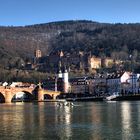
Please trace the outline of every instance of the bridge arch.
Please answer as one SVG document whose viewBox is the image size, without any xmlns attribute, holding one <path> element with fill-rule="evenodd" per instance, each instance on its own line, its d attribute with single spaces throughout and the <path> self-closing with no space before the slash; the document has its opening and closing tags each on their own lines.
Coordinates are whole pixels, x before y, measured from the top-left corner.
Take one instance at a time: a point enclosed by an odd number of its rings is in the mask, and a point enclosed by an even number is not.
<svg viewBox="0 0 140 140">
<path fill-rule="evenodd" d="M 5 102 L 5 98 L 3 94 L 0 92 L 0 103 L 4 103 Z"/>
<path fill-rule="evenodd" d="M 57 99 L 61 99 L 60 96 L 61 95 L 56 95 L 55 99 L 56 98 Z"/>
<path fill-rule="evenodd" d="M 44 94 L 44 100 L 54 99 L 53 98 L 50 94 Z"/>
<path fill-rule="evenodd" d="M 43 101 L 44 99 L 44 95 L 48 97 L 46 98 L 49 98 L 55 100 L 57 95 L 61 94 L 61 92 L 57 91 L 46 90 L 41 88 L 40 87 L 36 89 L 23 87 L 15 87 L 5 88 L 2 86 L 0 86 L 0 102 L 11 103 L 12 100 L 15 95 L 19 92 L 24 92 L 24 94 L 26 94 L 31 99 L 39 101 Z"/>
<path fill-rule="evenodd" d="M 16 91 L 18 92 L 13 92 L 11 98 L 11 102 L 22 101 L 32 101 L 34 99 L 33 94 L 27 91 Z"/>
<path fill-rule="evenodd" d="M 44 99 L 44 94 L 46 96 L 47 95 L 48 97 L 48 94 L 50 98 L 54 100 L 57 98 L 55 97 L 61 93 L 59 92 L 52 91 L 46 90 L 44 90 L 40 88 L 38 90 L 38 101 L 43 101 Z"/>
</svg>

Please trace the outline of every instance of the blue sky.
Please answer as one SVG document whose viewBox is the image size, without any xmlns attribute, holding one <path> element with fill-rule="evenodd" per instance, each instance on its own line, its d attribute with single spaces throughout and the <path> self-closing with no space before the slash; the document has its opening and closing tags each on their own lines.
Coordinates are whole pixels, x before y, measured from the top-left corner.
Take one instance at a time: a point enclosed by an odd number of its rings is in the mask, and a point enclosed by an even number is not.
<svg viewBox="0 0 140 140">
<path fill-rule="evenodd" d="M 16 26 L 23 25 L 27 25 L 43 23 L 55 21 L 68 20 L 91 20 L 100 22 L 113 23 L 133 23 L 140 22 L 140 0 L 0 0 L 0 25 L 12 25 Z"/>
</svg>

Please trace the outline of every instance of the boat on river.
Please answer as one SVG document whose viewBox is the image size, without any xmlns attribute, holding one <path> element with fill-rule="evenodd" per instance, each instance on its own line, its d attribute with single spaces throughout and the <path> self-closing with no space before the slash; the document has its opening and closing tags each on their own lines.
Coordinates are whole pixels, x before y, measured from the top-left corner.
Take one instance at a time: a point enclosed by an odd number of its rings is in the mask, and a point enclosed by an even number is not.
<svg viewBox="0 0 140 140">
<path fill-rule="evenodd" d="M 57 106 L 61 107 L 64 106 L 70 106 L 68 107 L 73 106 L 75 105 L 71 102 L 64 101 L 66 102 L 59 101 L 61 102 L 57 102 Z"/>
<path fill-rule="evenodd" d="M 114 92 L 112 95 L 105 97 L 105 101 L 110 101 L 115 100 L 118 96 L 119 98 L 119 96 L 118 92 Z"/>
</svg>

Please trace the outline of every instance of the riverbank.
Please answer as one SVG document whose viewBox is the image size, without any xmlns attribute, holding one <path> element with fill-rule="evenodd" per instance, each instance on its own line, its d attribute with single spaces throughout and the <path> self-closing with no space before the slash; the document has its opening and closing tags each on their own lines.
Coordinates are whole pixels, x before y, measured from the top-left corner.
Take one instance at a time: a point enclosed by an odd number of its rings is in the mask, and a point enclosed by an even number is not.
<svg viewBox="0 0 140 140">
<path fill-rule="evenodd" d="M 110 99 L 113 101 L 135 101 L 140 100 L 140 94 L 136 94 L 134 95 L 129 95 L 117 96 L 116 98 Z"/>
<path fill-rule="evenodd" d="M 105 97 L 101 97 L 99 96 L 97 97 L 93 96 L 91 97 L 79 97 L 71 98 L 59 99 L 53 100 L 55 99 L 46 99 L 41 101 L 33 100 L 35 101 L 22 100 L 12 101 L 15 102 L 66 102 L 64 101 L 73 102 L 94 102 L 101 101 L 99 102 L 106 101 Z M 140 94 L 136 94 L 134 95 L 123 95 L 117 96 L 114 98 L 109 101 L 136 101 L 140 100 Z"/>
<path fill-rule="evenodd" d="M 68 98 L 65 100 L 70 101 L 78 101 L 76 102 L 81 101 L 103 101 L 104 98 L 102 97 L 81 97 L 77 98 Z"/>
</svg>

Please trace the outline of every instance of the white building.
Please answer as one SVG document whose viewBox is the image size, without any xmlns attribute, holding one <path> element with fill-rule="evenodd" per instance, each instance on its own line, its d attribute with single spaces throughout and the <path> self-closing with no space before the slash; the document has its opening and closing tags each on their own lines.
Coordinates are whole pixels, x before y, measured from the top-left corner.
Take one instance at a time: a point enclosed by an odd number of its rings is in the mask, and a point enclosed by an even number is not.
<svg viewBox="0 0 140 140">
<path fill-rule="evenodd" d="M 124 94 L 126 94 L 130 92 L 137 93 L 138 93 L 139 87 L 138 78 L 139 80 L 140 74 L 133 74 L 130 72 L 125 72 L 120 74 L 116 74 L 108 75 L 107 78 L 107 88 L 108 92 L 112 94 L 112 93 L 117 92 Z"/>
<path fill-rule="evenodd" d="M 139 82 L 138 81 L 140 77 L 140 74 L 137 74 L 131 73 L 129 79 L 127 80 L 128 86 L 127 91 L 129 92 L 138 93 L 139 87 Z"/>
<path fill-rule="evenodd" d="M 111 74 L 107 75 L 107 89 L 108 93 L 113 94 L 114 92 L 118 92 L 121 93 L 124 89 L 125 86 L 128 85 L 128 79 L 130 79 L 130 77 L 131 73 L 129 72 L 122 72 L 124 73 L 119 73 Z"/>
<path fill-rule="evenodd" d="M 68 93 L 69 91 L 69 80 L 68 71 L 66 69 L 62 76 L 64 80 L 64 93 Z"/>
</svg>

